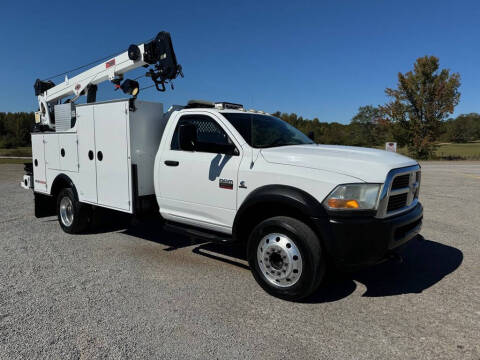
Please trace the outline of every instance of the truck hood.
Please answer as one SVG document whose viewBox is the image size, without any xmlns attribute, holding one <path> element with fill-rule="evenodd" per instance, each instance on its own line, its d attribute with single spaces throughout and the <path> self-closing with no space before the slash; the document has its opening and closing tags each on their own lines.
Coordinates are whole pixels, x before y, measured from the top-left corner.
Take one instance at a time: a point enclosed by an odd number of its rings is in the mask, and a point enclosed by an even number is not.
<svg viewBox="0 0 480 360">
<path fill-rule="evenodd" d="M 405 156 L 394 153 L 376 149 L 349 146 L 327 145 L 313 145 L 299 145 L 276 147 L 261 150 L 261 154 L 267 162 L 301 167 L 311 168 L 328 171 L 350 176 L 366 182 L 381 183 L 385 181 L 387 173 L 392 169 L 416 165 L 416 161 Z"/>
</svg>

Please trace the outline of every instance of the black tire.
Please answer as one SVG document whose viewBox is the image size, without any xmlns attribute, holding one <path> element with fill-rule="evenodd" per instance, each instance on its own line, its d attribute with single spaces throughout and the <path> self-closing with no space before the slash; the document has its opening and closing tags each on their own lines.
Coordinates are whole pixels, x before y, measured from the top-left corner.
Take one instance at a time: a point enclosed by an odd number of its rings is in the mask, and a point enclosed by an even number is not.
<svg viewBox="0 0 480 360">
<path fill-rule="evenodd" d="M 312 229 L 302 221 L 289 217 L 280 216 L 267 219 L 258 224 L 253 230 L 248 240 L 247 249 L 248 261 L 254 277 L 261 287 L 270 294 L 281 299 L 292 301 L 302 299 L 313 293 L 319 286 L 324 278 L 326 266 L 320 240 Z M 275 255 L 288 260 L 271 261 L 271 257 Z M 274 275 L 269 275 L 269 270 L 274 270 L 271 274 L 278 272 L 278 278 L 274 279 Z M 295 270 L 298 276 L 294 279 L 289 279 L 289 274 L 295 277 Z M 280 236 L 269 239 L 272 234 L 280 234 Z M 295 269 L 296 264 L 301 262 L 300 269 Z M 284 244 L 283 251 L 277 246 Z M 291 256 L 299 252 L 301 256 Z M 293 285 L 289 285 L 291 281 L 294 281 Z"/>
<path fill-rule="evenodd" d="M 89 205 L 80 203 L 76 197 L 75 194 L 71 188 L 64 188 L 59 193 L 57 199 L 57 215 L 60 226 L 66 233 L 73 234 L 77 234 L 86 230 L 90 222 L 91 214 L 91 208 Z M 71 214 L 71 219 L 66 220 L 64 216 L 62 219 L 62 211 L 61 208 L 63 199 L 70 207 L 68 214 Z M 65 217 L 65 212 L 63 214 Z"/>
</svg>

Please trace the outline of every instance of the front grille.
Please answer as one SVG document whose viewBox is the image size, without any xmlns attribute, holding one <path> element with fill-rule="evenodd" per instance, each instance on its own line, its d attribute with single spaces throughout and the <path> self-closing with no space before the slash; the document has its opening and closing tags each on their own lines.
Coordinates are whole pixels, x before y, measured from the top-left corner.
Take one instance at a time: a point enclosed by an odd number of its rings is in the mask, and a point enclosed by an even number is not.
<svg viewBox="0 0 480 360">
<path fill-rule="evenodd" d="M 407 201 L 408 193 L 404 193 L 396 195 L 391 195 L 389 199 L 387 208 L 387 212 L 394 211 L 402 208 L 406 206 L 407 205 Z"/>
<path fill-rule="evenodd" d="M 418 202 L 418 197 L 421 178 L 421 173 L 419 165 L 415 165 L 415 166 L 393 169 L 388 174 L 384 186 L 380 194 L 377 213 L 377 218 L 382 218 L 390 216 L 394 216 L 407 211 L 415 206 Z"/>
<path fill-rule="evenodd" d="M 405 188 L 409 186 L 410 176 L 410 174 L 404 174 L 406 175 L 401 175 L 394 178 L 391 189 L 393 190 L 398 189 Z"/>
</svg>

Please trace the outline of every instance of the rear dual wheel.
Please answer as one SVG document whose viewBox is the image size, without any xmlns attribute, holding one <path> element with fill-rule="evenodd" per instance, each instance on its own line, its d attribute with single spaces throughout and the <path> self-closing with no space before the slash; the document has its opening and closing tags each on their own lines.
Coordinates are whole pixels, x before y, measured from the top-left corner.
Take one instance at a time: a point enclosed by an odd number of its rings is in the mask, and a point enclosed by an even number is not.
<svg viewBox="0 0 480 360">
<path fill-rule="evenodd" d="M 72 189 L 70 188 L 64 188 L 59 193 L 57 199 L 57 210 L 58 220 L 62 229 L 66 232 L 72 234 L 76 234 L 85 231 L 89 224 L 91 215 L 90 206 L 80 203 L 77 199 Z"/>
<path fill-rule="evenodd" d="M 258 224 L 251 233 L 247 247 L 249 264 L 254 277 L 263 289 L 272 295 L 287 300 L 299 300 L 309 295 L 318 288 L 325 274 L 325 264 L 320 241 L 314 231 L 306 224 L 296 219 L 289 217 L 279 216 L 267 219 Z"/>
</svg>

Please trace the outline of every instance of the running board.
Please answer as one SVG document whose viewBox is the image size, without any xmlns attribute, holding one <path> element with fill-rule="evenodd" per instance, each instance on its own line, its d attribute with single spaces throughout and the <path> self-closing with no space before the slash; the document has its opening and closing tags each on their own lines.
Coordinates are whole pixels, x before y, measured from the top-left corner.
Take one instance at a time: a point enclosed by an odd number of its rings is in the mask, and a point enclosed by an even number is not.
<svg viewBox="0 0 480 360">
<path fill-rule="evenodd" d="M 173 222 L 169 221 L 166 221 L 164 227 L 165 230 L 196 237 L 209 241 L 221 243 L 225 244 L 234 242 L 231 235 L 221 233 L 192 226 Z"/>
</svg>

